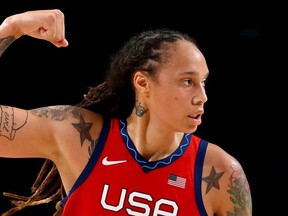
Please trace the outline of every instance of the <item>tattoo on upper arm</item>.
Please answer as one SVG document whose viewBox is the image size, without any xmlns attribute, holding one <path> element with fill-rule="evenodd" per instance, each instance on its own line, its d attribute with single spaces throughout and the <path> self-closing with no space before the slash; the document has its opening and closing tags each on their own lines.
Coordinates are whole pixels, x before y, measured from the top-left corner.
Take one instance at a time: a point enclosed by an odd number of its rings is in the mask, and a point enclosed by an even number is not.
<svg viewBox="0 0 288 216">
<path fill-rule="evenodd" d="M 91 142 L 92 140 L 92 136 L 91 138 L 90 132 L 89 132 L 92 127 L 93 124 L 91 123 L 86 123 L 82 115 L 80 117 L 80 122 L 78 123 L 74 123 L 72 124 L 80 134 L 80 138 L 81 148 L 83 144 L 83 143 L 86 139 Z"/>
<path fill-rule="evenodd" d="M 207 183 L 206 194 L 214 187 L 218 189 L 220 189 L 219 180 L 222 176 L 223 176 L 224 172 L 219 172 L 217 173 L 215 168 L 213 165 L 209 175 L 205 177 L 204 177 L 201 179 Z"/>
<path fill-rule="evenodd" d="M 93 142 L 93 140 L 91 141 L 89 147 L 88 146 L 89 159 L 91 157 L 94 150 L 98 141 L 98 139 L 94 140 Z"/>
<path fill-rule="evenodd" d="M 230 194 L 230 200 L 233 202 L 234 206 L 234 212 L 236 213 L 228 212 L 227 211 L 227 215 L 242 215 L 241 213 L 248 209 L 251 213 L 252 211 L 252 201 L 250 189 L 246 176 L 243 170 L 240 166 L 235 165 L 235 166 L 231 165 L 231 168 L 233 171 L 229 179 L 230 180 L 228 193 Z"/>
<path fill-rule="evenodd" d="M 247 215 L 246 211 L 252 212 L 252 202 L 250 190 L 248 181 L 247 180 L 244 172 L 241 166 L 239 165 L 231 165 L 232 173 L 230 177 L 229 178 L 229 183 L 228 187 L 231 188 L 227 191 L 230 195 L 230 199 L 234 206 L 233 212 L 229 211 L 227 211 L 227 216 L 236 216 Z M 214 187 L 215 188 L 220 189 L 219 181 L 222 176 L 223 176 L 224 172 L 216 172 L 216 170 L 214 166 L 213 165 L 210 172 L 211 173 L 207 176 L 201 179 L 207 183 L 206 194 Z"/>
<path fill-rule="evenodd" d="M 9 106 L 0 106 L 0 136 L 4 136 L 11 140 L 13 140 L 15 137 L 16 132 L 22 128 L 27 122 L 28 114 L 28 112 L 26 112 L 26 115 L 18 116 L 17 115 L 17 120 L 15 117 L 14 108 Z"/>
<path fill-rule="evenodd" d="M 1 38 L 0 41 L 0 58 L 4 52 L 9 46 L 11 44 L 16 40 L 16 38 L 12 36 L 9 36 L 5 38 Z"/>
<path fill-rule="evenodd" d="M 81 114 L 79 123 L 74 123 L 72 124 L 76 130 L 80 133 L 80 141 L 81 147 L 82 147 L 85 140 L 87 140 L 91 143 L 90 144 L 88 148 L 89 158 L 90 158 L 95 148 L 96 144 L 98 140 L 99 139 L 93 140 L 91 134 L 90 135 L 90 130 L 94 124 L 85 122 L 84 118 Z"/>
<path fill-rule="evenodd" d="M 79 119 L 79 123 L 72 123 L 72 125 L 80 134 L 80 143 L 81 147 L 82 147 L 85 140 L 89 141 L 88 153 L 90 158 L 98 140 L 99 139 L 93 140 L 90 131 L 93 125 L 92 123 L 86 123 L 85 120 L 78 107 L 68 106 L 57 106 L 53 108 L 49 107 L 45 107 L 31 110 L 31 113 L 39 117 L 43 117 L 53 119 L 57 121 L 62 121 L 66 119 L 70 116 L 71 116 L 76 119 Z"/>
<path fill-rule="evenodd" d="M 39 108 L 31 110 L 31 113 L 36 116 L 41 117 L 43 117 L 53 119 L 57 121 L 62 121 L 66 119 L 70 116 L 75 117 L 73 118 L 79 119 L 80 114 L 80 110 L 77 108 L 72 106 L 68 106 L 68 105 L 66 106 L 55 106 L 54 108 L 46 107 Z"/>
</svg>

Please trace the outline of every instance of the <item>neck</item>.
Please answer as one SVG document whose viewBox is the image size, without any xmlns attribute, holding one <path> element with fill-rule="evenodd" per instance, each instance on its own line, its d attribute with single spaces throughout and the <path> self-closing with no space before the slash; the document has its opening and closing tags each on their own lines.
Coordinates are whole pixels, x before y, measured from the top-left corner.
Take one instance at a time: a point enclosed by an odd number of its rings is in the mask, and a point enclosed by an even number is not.
<svg viewBox="0 0 288 216">
<path fill-rule="evenodd" d="M 148 161 L 154 161 L 162 159 L 168 156 L 174 152 L 178 148 L 183 137 L 183 133 L 172 131 L 166 130 L 161 123 L 158 127 L 157 121 L 152 123 L 146 116 L 138 117 L 132 114 L 127 120 L 127 129 L 128 133 L 134 144 L 137 150 L 141 155 L 144 158 Z"/>
</svg>

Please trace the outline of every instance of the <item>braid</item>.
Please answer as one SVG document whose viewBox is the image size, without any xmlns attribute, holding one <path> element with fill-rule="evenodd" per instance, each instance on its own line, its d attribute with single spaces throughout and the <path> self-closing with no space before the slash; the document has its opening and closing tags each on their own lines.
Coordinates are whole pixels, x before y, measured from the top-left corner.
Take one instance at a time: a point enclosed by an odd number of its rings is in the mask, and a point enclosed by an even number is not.
<svg viewBox="0 0 288 216">
<path fill-rule="evenodd" d="M 54 163 L 50 160 L 46 160 L 42 166 L 36 179 L 34 183 L 31 188 L 32 196 L 28 197 L 15 194 L 6 192 L 2 194 L 12 199 L 10 203 L 14 206 L 10 210 L 0 215 L 3 216 L 10 216 L 23 209 L 30 206 L 34 206 L 43 204 L 47 204 L 52 202 L 56 202 L 55 209 L 56 207 L 56 213 L 52 216 L 60 216 L 62 212 L 61 200 L 64 198 L 65 194 L 63 186 L 57 169 Z M 47 176 L 44 178 L 45 174 Z M 50 171 L 48 171 L 50 167 Z"/>
<path fill-rule="evenodd" d="M 133 37 L 124 44 L 118 52 L 111 56 L 110 63 L 103 83 L 101 83 L 93 87 L 89 87 L 87 94 L 85 94 L 82 101 L 75 106 L 91 109 L 96 112 L 105 116 L 121 118 L 127 118 L 131 113 L 134 107 L 136 96 L 132 78 L 136 70 L 141 70 L 147 72 L 153 78 L 157 79 L 157 71 L 169 58 L 171 46 L 180 40 L 186 40 L 196 45 L 195 40 L 186 35 L 176 31 L 165 29 L 154 30 L 145 31 L 140 34 Z M 53 216 L 60 216 L 62 213 L 62 207 L 61 202 L 65 196 L 65 192 L 57 169 L 54 163 L 50 160 L 46 160 L 41 169 L 31 189 L 31 197 L 22 196 L 10 193 L 4 193 L 5 196 L 12 198 L 13 208 L 0 216 L 9 216 L 29 206 L 33 206 L 47 203 L 56 202 L 56 211 Z"/>
<path fill-rule="evenodd" d="M 76 106 L 84 108 L 83 107 L 91 110 L 104 116 L 123 118 L 128 117 L 126 116 L 132 112 L 130 106 L 127 112 L 126 107 L 132 104 L 129 99 L 130 97 L 131 91 L 125 91 L 116 88 L 111 85 L 108 81 L 104 81 L 104 82 L 97 85 L 89 88 L 88 93 L 84 95 L 83 100 Z M 122 103 L 127 104 L 125 108 L 124 107 Z"/>
<path fill-rule="evenodd" d="M 112 94 L 111 87 L 110 89 L 107 82 L 103 82 L 95 87 L 90 87 L 88 93 L 84 95 L 83 101 L 78 104 L 79 107 L 87 107 L 91 105 L 96 104 L 101 102 L 102 103 L 108 98 L 112 96 Z"/>
<path fill-rule="evenodd" d="M 55 202 L 55 207 L 56 211 L 53 216 L 61 216 L 63 209 L 61 203 L 65 196 L 65 192 L 57 169 L 55 164 L 51 161 L 47 159 L 42 166 L 38 174 L 36 179 L 31 188 L 31 193 L 32 195 L 28 197 L 16 194 L 5 192 L 2 194 L 5 196 L 11 198 L 11 203 L 13 207 L 8 211 L 0 215 L 2 216 L 10 216 L 22 210 L 27 207 L 50 203 Z M 104 82 L 94 87 L 90 87 L 88 93 L 84 95 L 83 100 L 76 106 L 82 107 L 86 107 L 90 106 L 97 105 L 98 111 L 104 115 L 108 112 L 111 112 L 114 108 L 113 109 L 114 104 L 110 103 L 111 99 L 113 95 L 112 91 L 107 82 Z"/>
</svg>

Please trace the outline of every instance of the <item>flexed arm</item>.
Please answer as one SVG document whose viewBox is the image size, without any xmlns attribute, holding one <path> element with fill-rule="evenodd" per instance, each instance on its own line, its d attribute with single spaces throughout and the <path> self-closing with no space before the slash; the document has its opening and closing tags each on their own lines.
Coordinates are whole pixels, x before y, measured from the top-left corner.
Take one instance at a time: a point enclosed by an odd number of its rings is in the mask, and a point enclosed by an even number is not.
<svg viewBox="0 0 288 216">
<path fill-rule="evenodd" d="M 68 47 L 68 42 L 65 38 L 65 25 L 64 14 L 58 9 L 53 9 L 51 10 L 41 10 L 29 11 L 22 13 L 16 14 L 8 17 L 4 20 L 0 26 L 0 57 L 4 52 L 8 46 L 21 36 L 26 35 L 39 39 L 45 40 L 50 42 L 57 47 Z"/>
</svg>

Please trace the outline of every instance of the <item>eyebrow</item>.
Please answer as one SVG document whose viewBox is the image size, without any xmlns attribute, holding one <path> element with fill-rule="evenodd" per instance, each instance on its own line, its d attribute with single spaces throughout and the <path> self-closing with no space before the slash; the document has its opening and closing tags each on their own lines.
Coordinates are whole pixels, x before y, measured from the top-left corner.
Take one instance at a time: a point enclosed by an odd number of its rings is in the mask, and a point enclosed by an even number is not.
<svg viewBox="0 0 288 216">
<path fill-rule="evenodd" d="M 200 74 L 194 71 L 187 71 L 185 72 L 178 74 L 181 75 L 193 75 L 194 76 Z M 204 77 L 205 78 L 207 78 L 208 77 L 210 72 L 208 71 Z"/>
</svg>

